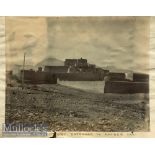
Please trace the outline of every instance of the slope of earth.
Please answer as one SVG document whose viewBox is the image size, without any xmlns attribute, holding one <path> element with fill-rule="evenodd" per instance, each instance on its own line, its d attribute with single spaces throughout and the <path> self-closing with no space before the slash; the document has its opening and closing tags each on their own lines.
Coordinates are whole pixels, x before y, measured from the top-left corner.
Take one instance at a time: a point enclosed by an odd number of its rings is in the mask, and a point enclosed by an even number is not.
<svg viewBox="0 0 155 155">
<path fill-rule="evenodd" d="M 62 86 L 57 84 L 55 85 L 30 85 L 26 86 L 23 90 L 18 87 L 7 87 L 6 92 L 6 123 L 24 123 L 33 124 L 44 123 L 48 125 L 48 130 L 57 131 L 98 131 L 107 132 L 111 131 L 115 132 L 126 131 L 149 131 L 149 101 L 148 94 L 122 94 L 98 94 L 85 92 L 80 90 L 68 87 Z"/>
</svg>

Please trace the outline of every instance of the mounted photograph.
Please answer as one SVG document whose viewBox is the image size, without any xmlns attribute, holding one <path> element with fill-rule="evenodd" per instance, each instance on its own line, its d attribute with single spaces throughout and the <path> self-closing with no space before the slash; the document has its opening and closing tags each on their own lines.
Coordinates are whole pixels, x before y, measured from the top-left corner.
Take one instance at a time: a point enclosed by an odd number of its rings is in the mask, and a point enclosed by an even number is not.
<svg viewBox="0 0 155 155">
<path fill-rule="evenodd" d="M 94 137 L 99 136 L 104 137 L 108 134 L 118 133 L 123 134 L 145 133 L 150 132 L 150 72 L 149 61 L 150 39 L 150 17 L 131 17 L 125 16 L 121 17 L 117 16 L 85 17 L 60 17 L 5 17 L 5 42 L 6 64 L 5 114 L 5 123 L 3 127 L 3 136 L 23 136 L 64 137 L 72 137 L 76 136 L 83 137 L 87 136 Z"/>
</svg>

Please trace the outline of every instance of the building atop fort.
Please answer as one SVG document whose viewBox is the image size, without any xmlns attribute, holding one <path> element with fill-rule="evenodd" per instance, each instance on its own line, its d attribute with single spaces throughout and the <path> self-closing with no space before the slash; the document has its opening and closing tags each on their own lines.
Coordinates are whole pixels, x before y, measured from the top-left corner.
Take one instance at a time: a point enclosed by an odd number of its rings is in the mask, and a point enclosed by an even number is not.
<svg viewBox="0 0 155 155">
<path fill-rule="evenodd" d="M 65 59 L 64 66 L 71 66 L 74 67 L 72 66 L 77 67 L 88 67 L 87 59 L 86 59 L 80 58 L 82 59 Z"/>
</svg>

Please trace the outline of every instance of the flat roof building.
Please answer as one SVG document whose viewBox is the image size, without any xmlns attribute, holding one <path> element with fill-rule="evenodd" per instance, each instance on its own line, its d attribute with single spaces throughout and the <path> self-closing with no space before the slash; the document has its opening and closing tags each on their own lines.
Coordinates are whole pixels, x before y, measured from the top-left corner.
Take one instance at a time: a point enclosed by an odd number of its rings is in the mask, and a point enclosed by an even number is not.
<svg viewBox="0 0 155 155">
<path fill-rule="evenodd" d="M 81 67 L 85 67 L 88 66 L 87 59 L 80 58 L 82 59 L 65 59 L 64 65 L 67 66 Z"/>
</svg>

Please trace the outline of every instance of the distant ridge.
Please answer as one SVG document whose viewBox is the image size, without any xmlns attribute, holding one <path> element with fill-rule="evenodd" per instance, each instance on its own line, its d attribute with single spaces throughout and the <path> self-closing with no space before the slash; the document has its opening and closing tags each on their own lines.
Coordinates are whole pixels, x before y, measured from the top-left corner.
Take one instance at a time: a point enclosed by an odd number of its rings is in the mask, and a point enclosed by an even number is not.
<svg viewBox="0 0 155 155">
<path fill-rule="evenodd" d="M 137 73 L 141 73 L 148 74 L 150 69 L 149 68 L 141 69 L 138 68 L 133 70 L 129 69 L 126 69 L 118 68 L 114 66 L 105 66 L 107 67 L 102 67 L 102 69 L 106 69 L 110 71 L 110 72 L 123 73 L 133 73 L 131 72 Z M 153 70 L 153 69 L 152 68 L 152 70 Z"/>
<path fill-rule="evenodd" d="M 119 69 L 114 66 L 108 66 L 106 67 L 102 67 L 102 69 L 105 69 L 110 71 L 111 72 L 116 72 L 117 73 L 122 72 L 126 73 L 124 72 L 132 72 L 132 70 L 123 69 Z"/>
<path fill-rule="evenodd" d="M 64 64 L 64 62 L 58 59 L 54 58 L 45 58 L 45 59 L 36 64 L 35 67 L 39 67 L 50 66 L 63 66 Z"/>
<path fill-rule="evenodd" d="M 15 65 L 12 65 L 9 69 L 13 71 L 16 70 L 22 70 L 23 69 L 23 65 L 17 64 L 13 64 Z M 27 65 L 27 63 L 24 67 L 24 69 L 33 69 L 33 65 Z"/>
</svg>

